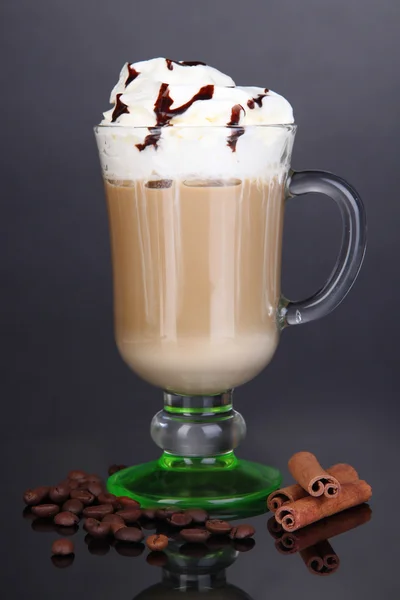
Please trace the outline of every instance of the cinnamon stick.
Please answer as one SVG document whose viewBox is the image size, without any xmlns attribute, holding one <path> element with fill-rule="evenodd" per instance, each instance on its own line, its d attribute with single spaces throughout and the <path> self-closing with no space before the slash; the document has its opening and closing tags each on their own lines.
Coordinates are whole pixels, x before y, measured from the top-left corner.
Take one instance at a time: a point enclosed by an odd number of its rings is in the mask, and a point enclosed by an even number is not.
<svg viewBox="0 0 400 600">
<path fill-rule="evenodd" d="M 301 551 L 300 554 L 309 571 L 313 574 L 321 576 L 325 576 L 333 574 L 339 567 L 341 561 L 327 540 L 325 540 L 317 544 Z"/>
<path fill-rule="evenodd" d="M 309 452 L 298 452 L 291 457 L 288 464 L 289 470 L 293 477 L 300 485 L 304 489 L 312 496 L 317 497 L 324 495 L 328 497 L 335 496 L 340 492 L 340 484 L 337 478 L 333 476 L 323 469 L 314 455 Z"/>
<path fill-rule="evenodd" d="M 348 509 L 345 511 L 324 519 L 295 532 L 282 532 L 278 538 L 274 536 L 276 540 L 275 546 L 278 551 L 283 554 L 292 554 L 301 551 L 322 541 L 344 533 L 364 524 L 370 520 L 372 512 L 370 507 L 366 504 Z M 279 525 L 275 519 L 276 529 Z"/>
<path fill-rule="evenodd" d="M 277 541 L 285 532 L 281 524 L 276 521 L 275 516 L 273 516 L 268 520 L 267 524 L 267 528 L 271 536 L 275 538 Z"/>
<path fill-rule="evenodd" d="M 276 511 L 275 516 L 276 520 L 280 523 L 285 531 L 291 532 L 311 524 L 324 518 L 358 505 L 368 501 L 372 494 L 371 488 L 363 479 L 356 482 L 351 482 L 342 485 L 341 493 L 331 498 L 323 496 L 319 498 L 308 496 L 291 503 L 282 506 Z"/>
<path fill-rule="evenodd" d="M 268 508 L 271 512 L 275 512 L 278 508 L 284 504 L 295 501 L 306 496 L 308 492 L 302 488 L 299 484 L 293 484 L 293 485 L 285 487 L 270 494 L 267 500 L 267 504 Z M 342 484 L 358 480 L 358 473 L 351 465 L 340 463 L 327 469 L 327 473 L 337 479 Z"/>
</svg>

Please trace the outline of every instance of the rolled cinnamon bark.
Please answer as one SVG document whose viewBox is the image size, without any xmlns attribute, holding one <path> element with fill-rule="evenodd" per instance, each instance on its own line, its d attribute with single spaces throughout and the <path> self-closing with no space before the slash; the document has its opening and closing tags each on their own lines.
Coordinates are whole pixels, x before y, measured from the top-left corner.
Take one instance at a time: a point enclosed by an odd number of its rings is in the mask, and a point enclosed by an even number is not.
<svg viewBox="0 0 400 600">
<path fill-rule="evenodd" d="M 277 541 L 285 532 L 281 524 L 277 522 L 274 516 L 273 516 L 268 520 L 267 524 L 267 528 L 272 537 L 274 537 Z"/>
<path fill-rule="evenodd" d="M 325 576 L 333 574 L 339 567 L 341 561 L 327 540 L 325 540 L 300 552 L 300 554 L 309 571 L 313 574 L 321 576 Z"/>
<path fill-rule="evenodd" d="M 312 496 L 308 496 L 280 507 L 275 514 L 276 519 L 282 526 L 285 531 L 291 532 L 316 522 L 324 518 L 340 512 L 368 501 L 372 494 L 371 488 L 363 479 L 356 482 L 352 482 L 342 485 L 341 493 L 334 497 L 330 498 L 324 497 L 316 498 Z"/>
<path fill-rule="evenodd" d="M 277 550 L 283 554 L 292 554 L 301 551 L 322 541 L 344 533 L 359 526 L 364 524 L 370 520 L 372 512 L 368 504 L 364 504 L 348 509 L 345 511 L 327 518 L 306 527 L 295 532 L 285 532 L 280 535 L 275 544 Z M 275 519 L 277 526 L 279 525 Z"/>
<path fill-rule="evenodd" d="M 309 452 L 298 452 L 291 457 L 288 464 L 289 470 L 293 477 L 300 485 L 304 489 L 312 496 L 317 497 L 324 495 L 328 497 L 336 496 L 340 491 L 340 484 L 337 478 L 333 476 L 323 469 L 314 455 Z"/>
<path fill-rule="evenodd" d="M 284 504 L 295 501 L 299 499 L 307 496 L 308 492 L 302 488 L 299 484 L 295 484 L 278 490 L 270 494 L 267 500 L 267 504 L 268 508 L 271 512 L 275 512 L 278 508 Z M 342 484 L 358 480 L 358 472 L 350 465 L 341 463 L 333 466 L 327 469 L 327 473 L 337 479 Z"/>
</svg>

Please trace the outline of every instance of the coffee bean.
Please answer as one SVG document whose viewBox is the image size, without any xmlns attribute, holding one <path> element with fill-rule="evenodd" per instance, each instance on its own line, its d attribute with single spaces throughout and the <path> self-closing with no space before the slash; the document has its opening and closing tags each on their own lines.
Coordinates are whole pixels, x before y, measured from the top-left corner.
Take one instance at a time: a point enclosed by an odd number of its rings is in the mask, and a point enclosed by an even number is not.
<svg viewBox="0 0 400 600">
<path fill-rule="evenodd" d="M 135 509 L 125 509 L 117 511 L 116 515 L 118 515 L 128 524 L 137 522 L 140 519 L 141 515 L 141 509 L 137 509 L 133 508 Z"/>
<path fill-rule="evenodd" d="M 199 543 L 203 543 L 207 541 L 210 536 L 210 532 L 204 529 L 190 528 L 188 529 L 183 529 L 180 533 L 181 538 L 188 542 Z"/>
<path fill-rule="evenodd" d="M 104 488 L 100 483 L 96 482 L 88 482 L 87 487 L 88 491 L 96 497 L 97 497 L 104 493 Z"/>
<path fill-rule="evenodd" d="M 255 546 L 255 542 L 254 538 L 246 538 L 244 539 L 237 539 L 233 540 L 233 545 L 234 549 L 240 552 L 246 552 L 250 550 Z"/>
<path fill-rule="evenodd" d="M 65 568 L 70 566 L 73 564 L 75 556 L 74 554 L 71 554 L 63 556 L 59 555 L 54 555 L 50 558 L 54 566 L 58 568 Z"/>
<path fill-rule="evenodd" d="M 85 520 L 83 528 L 94 538 L 99 538 L 106 537 L 110 532 L 111 526 L 110 528 L 110 523 L 105 523 L 98 520 L 90 517 Z"/>
<path fill-rule="evenodd" d="M 146 540 L 146 543 L 147 547 L 151 550 L 163 550 L 167 547 L 169 542 L 168 538 L 164 535 L 160 534 L 150 535 Z"/>
<path fill-rule="evenodd" d="M 202 558 L 208 554 L 208 550 L 206 545 L 201 543 L 184 543 L 179 549 L 179 553 L 185 556 L 189 557 L 198 558 Z"/>
<path fill-rule="evenodd" d="M 119 529 L 115 532 L 114 536 L 118 541 L 129 542 L 134 542 L 136 543 L 142 541 L 144 536 L 142 530 L 136 527 L 124 527 Z"/>
<path fill-rule="evenodd" d="M 186 511 L 187 514 L 191 516 L 193 522 L 196 523 L 204 523 L 206 522 L 208 518 L 208 514 L 205 510 L 201 509 L 190 509 Z"/>
<path fill-rule="evenodd" d="M 107 554 L 110 550 L 110 545 L 107 540 L 103 539 L 94 539 L 90 541 L 88 545 L 88 549 L 91 554 L 99 556 L 103 556 Z"/>
<path fill-rule="evenodd" d="M 221 550 L 232 545 L 231 539 L 227 536 L 221 535 L 211 535 L 208 540 L 207 542 L 207 546 L 210 550 L 215 551 Z"/>
<path fill-rule="evenodd" d="M 79 526 L 78 525 L 68 526 L 70 527 L 65 526 L 55 525 L 55 530 L 59 535 L 64 537 L 68 536 L 72 536 L 76 534 L 79 530 Z"/>
<path fill-rule="evenodd" d="M 126 527 L 126 525 L 123 521 L 122 523 L 118 522 L 111 522 L 110 524 L 112 533 L 115 537 L 116 532 L 120 530 L 121 529 Z"/>
<path fill-rule="evenodd" d="M 42 504 L 38 505 L 32 506 L 32 513 L 39 517 L 54 517 L 60 510 L 59 506 L 56 504 Z"/>
<path fill-rule="evenodd" d="M 59 538 L 54 541 L 52 545 L 51 550 L 53 555 L 63 555 L 61 556 L 72 554 L 74 551 L 74 544 L 72 540 L 63 538 Z"/>
<path fill-rule="evenodd" d="M 86 481 L 90 483 L 97 483 L 102 485 L 103 484 L 103 480 L 99 475 L 95 474 L 91 474 L 86 477 Z"/>
<path fill-rule="evenodd" d="M 66 481 L 70 489 L 71 490 L 78 489 L 79 487 L 79 482 L 80 481 L 71 479 Z"/>
<path fill-rule="evenodd" d="M 232 528 L 232 525 L 226 521 L 215 519 L 213 520 L 209 520 L 205 523 L 207 530 L 211 532 L 210 533 L 222 535 L 225 534 L 229 534 Z"/>
<path fill-rule="evenodd" d="M 76 489 L 77 490 L 72 490 L 70 494 L 71 499 L 75 499 L 80 500 L 83 504 L 87 506 L 92 504 L 95 498 L 93 494 L 86 490 Z"/>
<path fill-rule="evenodd" d="M 81 480 L 85 479 L 88 475 L 85 471 L 79 470 L 73 470 L 69 472 L 67 478 L 73 480 Z"/>
<path fill-rule="evenodd" d="M 101 504 L 108 504 L 115 505 L 119 502 L 116 496 L 112 494 L 102 492 L 98 497 L 98 502 Z"/>
<path fill-rule="evenodd" d="M 64 511 L 68 511 L 77 515 L 81 514 L 84 508 L 84 507 L 83 503 L 79 500 L 75 499 L 70 499 L 65 502 L 62 506 L 62 510 Z"/>
<path fill-rule="evenodd" d="M 70 527 L 77 524 L 79 521 L 79 517 L 75 514 L 71 512 L 67 511 L 65 511 L 58 513 L 54 518 L 54 523 L 57 525 L 63 526 Z"/>
<path fill-rule="evenodd" d="M 174 513 L 168 520 L 168 522 L 172 525 L 176 527 L 184 527 L 189 525 L 192 521 L 192 517 L 188 514 L 184 512 L 179 512 L 181 513 Z"/>
<path fill-rule="evenodd" d="M 230 538 L 233 539 L 241 539 L 248 538 L 252 537 L 255 533 L 255 530 L 253 526 L 247 524 L 243 524 L 238 526 L 233 527 L 230 533 Z"/>
<path fill-rule="evenodd" d="M 105 515 L 102 520 L 102 522 L 117 523 L 119 523 L 125 526 L 125 523 L 122 517 L 116 514 L 114 514 L 110 513 L 110 514 Z"/>
<path fill-rule="evenodd" d="M 170 518 L 172 515 L 182 511 L 178 508 L 174 507 L 165 507 L 167 508 L 162 508 L 157 510 L 156 513 L 156 518 L 163 520 Z"/>
<path fill-rule="evenodd" d="M 52 532 L 56 531 L 56 526 L 54 523 L 52 518 L 36 518 L 31 524 L 31 528 L 36 532 L 45 533 Z"/>
<path fill-rule="evenodd" d="M 68 486 L 64 484 L 65 485 L 61 485 L 55 486 L 50 488 L 49 494 L 49 498 L 55 503 L 61 504 L 63 503 L 69 498 L 71 490 Z"/>
<path fill-rule="evenodd" d="M 140 508 L 140 503 L 134 499 L 126 496 L 119 496 L 118 498 L 118 502 L 123 508 L 127 508 L 131 509 L 136 508 Z"/>
<path fill-rule="evenodd" d="M 40 504 L 47 496 L 50 488 L 47 486 L 42 486 L 35 488 L 26 490 L 23 495 L 23 500 L 26 504 L 30 506 Z"/>
<path fill-rule="evenodd" d="M 143 552 L 145 548 L 144 544 L 140 543 L 134 543 L 116 542 L 115 549 L 119 555 L 129 557 L 136 557 L 140 556 Z"/>
<path fill-rule="evenodd" d="M 160 551 L 152 551 L 148 555 L 147 554 L 146 561 L 149 565 L 158 567 L 162 568 L 165 567 L 168 561 L 168 557 L 167 556 L 164 552 Z"/>
<path fill-rule="evenodd" d="M 142 509 L 142 517 L 146 519 L 153 520 L 155 519 L 156 515 L 156 509 L 150 508 L 146 508 L 148 509 Z"/>
<path fill-rule="evenodd" d="M 108 473 L 110 476 L 123 469 L 127 468 L 127 466 L 126 465 L 122 465 L 112 464 L 108 469 Z"/>
<path fill-rule="evenodd" d="M 83 511 L 83 515 L 97 519 L 101 519 L 108 514 L 112 513 L 113 509 L 112 505 L 108 504 L 102 504 L 98 505 L 92 506 L 87 506 Z"/>
</svg>

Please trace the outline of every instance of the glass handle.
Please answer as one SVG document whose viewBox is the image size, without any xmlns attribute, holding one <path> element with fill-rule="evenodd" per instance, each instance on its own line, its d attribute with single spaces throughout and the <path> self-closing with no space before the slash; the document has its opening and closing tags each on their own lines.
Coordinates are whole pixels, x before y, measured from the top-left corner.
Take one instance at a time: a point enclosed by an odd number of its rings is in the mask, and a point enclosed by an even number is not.
<svg viewBox="0 0 400 600">
<path fill-rule="evenodd" d="M 318 319 L 328 314 L 336 308 L 349 292 L 359 272 L 365 253 L 367 237 L 366 215 L 364 206 L 356 191 L 345 181 L 336 175 L 322 171 L 305 171 L 297 172 L 291 171 L 287 183 L 287 198 L 297 197 L 307 193 L 320 193 L 328 195 L 336 202 L 341 213 L 343 229 L 341 245 L 338 257 L 332 273 L 323 287 L 312 296 L 302 301 L 292 302 L 282 297 L 280 312 L 280 322 L 283 327 L 307 322 Z"/>
</svg>

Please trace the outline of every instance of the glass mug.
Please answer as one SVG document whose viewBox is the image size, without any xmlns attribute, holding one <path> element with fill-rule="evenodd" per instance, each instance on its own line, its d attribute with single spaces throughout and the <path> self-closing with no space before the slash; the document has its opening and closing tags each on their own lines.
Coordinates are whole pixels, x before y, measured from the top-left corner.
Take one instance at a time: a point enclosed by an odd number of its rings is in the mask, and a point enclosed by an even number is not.
<svg viewBox="0 0 400 600">
<path fill-rule="evenodd" d="M 354 283 L 363 260 L 366 243 L 365 213 L 361 200 L 351 186 L 337 176 L 321 171 L 294 172 L 289 168 L 296 125 L 256 126 L 245 127 L 185 127 L 143 128 L 99 125 L 95 130 L 106 191 L 111 237 L 116 342 L 124 360 L 138 376 L 164 390 L 164 408 L 152 419 L 151 436 L 164 453 L 158 461 L 128 468 L 112 476 L 107 485 L 111 492 L 136 498 L 144 506 L 175 504 L 181 507 L 200 506 L 227 516 L 265 510 L 265 498 L 282 483 L 279 471 L 271 467 L 237 459 L 233 452 L 246 433 L 243 417 L 232 408 L 232 390 L 258 375 L 271 360 L 279 342 L 280 331 L 290 325 L 304 323 L 322 317 L 338 306 Z M 343 237 L 336 265 L 324 287 L 305 301 L 291 302 L 280 291 L 282 231 L 285 200 L 311 192 L 325 193 L 337 203 L 343 220 Z"/>
</svg>

